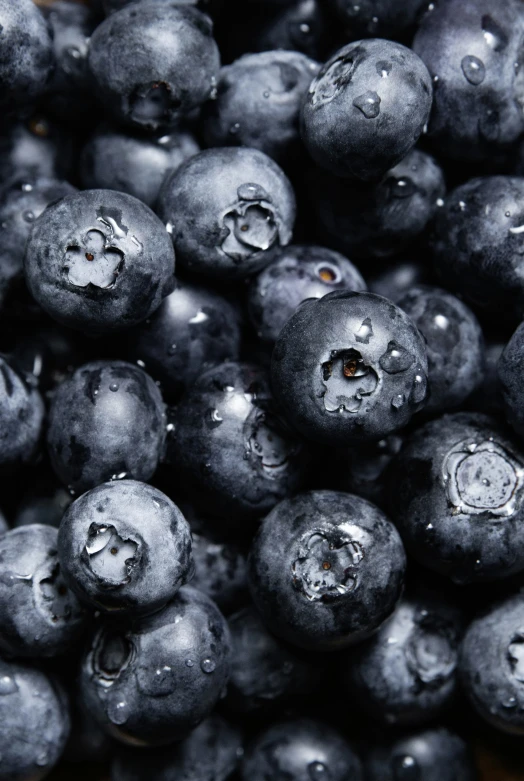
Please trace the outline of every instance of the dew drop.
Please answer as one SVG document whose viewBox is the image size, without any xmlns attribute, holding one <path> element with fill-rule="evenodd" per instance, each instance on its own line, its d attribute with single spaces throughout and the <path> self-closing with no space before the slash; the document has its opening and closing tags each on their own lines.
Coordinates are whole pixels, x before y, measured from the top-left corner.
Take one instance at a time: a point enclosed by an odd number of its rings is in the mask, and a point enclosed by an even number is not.
<svg viewBox="0 0 524 781">
<path fill-rule="evenodd" d="M 310 26 L 306 23 L 302 23 L 299 27 L 300 31 L 304 34 L 309 34 L 310 30 Z"/>
<path fill-rule="evenodd" d="M 110 391 L 115 392 L 119 391 L 119 387 L 118 383 L 114 382 L 112 383 L 111 383 L 109 387 Z"/>
<path fill-rule="evenodd" d="M 386 352 L 381 357 L 379 360 L 380 367 L 389 374 L 395 374 L 407 370 L 414 362 L 414 356 L 405 348 L 394 341 L 390 341 Z"/>
<path fill-rule="evenodd" d="M 235 123 L 230 127 L 229 132 L 232 135 L 237 135 L 240 129 L 240 125 L 239 123 Z"/>
<path fill-rule="evenodd" d="M 0 677 L 0 696 L 8 695 L 14 693 L 18 690 L 18 686 L 13 678 L 7 675 L 5 675 Z"/>
<path fill-rule="evenodd" d="M 517 703 L 517 701 L 515 697 L 511 696 L 503 701 L 501 704 L 502 707 L 506 709 L 512 709 L 516 707 Z"/>
<path fill-rule="evenodd" d="M 186 667 L 191 668 L 195 665 L 194 664 L 193 660 L 189 659 L 188 658 L 185 662 Z"/>
<path fill-rule="evenodd" d="M 263 92 L 263 97 L 267 99 L 268 98 L 270 97 L 270 92 L 266 90 L 266 91 Z"/>
<path fill-rule="evenodd" d="M 209 674 L 213 673 L 216 668 L 216 662 L 210 658 L 206 658 L 201 661 L 201 668 L 204 673 Z"/>
<path fill-rule="evenodd" d="M 476 86 L 480 85 L 485 80 L 485 67 L 483 61 L 472 55 L 466 55 L 461 62 L 461 68 L 466 79 L 471 85 Z"/>
<path fill-rule="evenodd" d="M 405 398 L 404 394 L 397 394 L 392 398 L 391 405 L 392 405 L 394 409 L 400 409 L 405 403 Z"/>
<path fill-rule="evenodd" d="M 323 762 L 315 761 L 308 764 L 308 773 L 311 781 L 328 781 L 330 778 L 330 774 L 327 767 Z"/>
<path fill-rule="evenodd" d="M 395 781 L 419 781 L 420 777 L 420 769 L 415 759 L 411 756 L 407 755 L 397 756 L 393 758 L 392 764 Z"/>
<path fill-rule="evenodd" d="M 47 749 L 43 749 L 37 756 L 35 762 L 36 760 L 36 764 L 40 767 L 45 767 L 49 762 L 49 754 Z"/>
<path fill-rule="evenodd" d="M 176 354 L 177 350 L 177 345 L 174 343 L 173 343 L 168 347 L 167 352 L 168 356 L 172 356 Z"/>
<path fill-rule="evenodd" d="M 128 720 L 129 716 L 129 708 L 126 702 L 122 700 L 122 701 L 111 702 L 109 705 L 107 710 L 108 716 L 112 723 L 118 725 L 122 725 Z"/>
<path fill-rule="evenodd" d="M 23 212 L 23 219 L 27 222 L 32 222 L 35 220 L 35 216 L 34 212 L 30 210 L 27 210 Z"/>
<path fill-rule="evenodd" d="M 359 109 L 366 118 L 371 119 L 379 116 L 381 99 L 377 93 L 373 91 L 368 91 L 354 99 L 353 104 L 355 107 Z"/>
</svg>

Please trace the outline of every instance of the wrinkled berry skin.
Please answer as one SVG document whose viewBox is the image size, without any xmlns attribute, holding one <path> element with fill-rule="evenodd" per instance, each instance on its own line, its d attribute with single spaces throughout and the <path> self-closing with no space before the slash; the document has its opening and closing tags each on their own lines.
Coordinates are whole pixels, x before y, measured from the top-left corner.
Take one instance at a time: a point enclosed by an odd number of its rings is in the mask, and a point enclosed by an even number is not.
<svg viewBox="0 0 524 781">
<path fill-rule="evenodd" d="M 464 740 L 456 734 L 443 727 L 438 727 L 410 733 L 387 744 L 374 747 L 367 758 L 365 764 L 366 778 L 370 781 L 408 781 L 420 779 L 424 781 L 479 781 L 473 756 Z"/>
<path fill-rule="evenodd" d="M 376 721 L 385 725 L 415 727 L 440 715 L 453 701 L 457 686 L 456 669 L 462 629 L 462 616 L 456 608 L 437 596 L 419 595 L 401 600 L 390 620 L 381 626 L 378 631 L 370 640 L 345 653 L 341 666 L 341 672 L 345 679 L 348 696 L 359 702 L 364 710 Z"/>
<path fill-rule="evenodd" d="M 3 120 L 10 115 L 17 115 L 29 109 L 43 93 L 51 76 L 54 65 L 52 42 L 48 27 L 42 13 L 31 0 L 0 0 L 0 24 L 2 32 L 2 47 L 0 59 L 0 108 Z"/>
<path fill-rule="evenodd" d="M 128 5 L 111 15 L 95 31 L 89 44 L 88 65 L 96 86 L 96 93 L 116 120 L 135 128 L 150 132 L 171 128 L 183 117 L 210 98 L 216 85 L 220 64 L 219 52 L 212 36 L 212 21 L 195 8 L 154 0 Z"/>
<path fill-rule="evenodd" d="M 291 648 L 268 631 L 257 611 L 252 607 L 247 607 L 230 616 L 229 623 L 232 644 L 231 671 L 226 703 L 234 712 L 245 713 L 273 709 L 284 704 L 290 696 L 311 694 L 318 686 L 322 676 L 310 660 L 297 654 L 296 649 Z"/>
<path fill-rule="evenodd" d="M 495 420 L 477 413 L 457 413 L 439 418 L 423 426 L 408 438 L 402 451 L 390 465 L 389 500 L 390 511 L 409 553 L 423 565 L 459 583 L 489 581 L 507 577 L 524 569 L 524 527 L 523 484 L 524 454 Z"/>
<path fill-rule="evenodd" d="M 240 731 L 218 715 L 212 715 L 203 722 L 183 740 L 171 746 L 151 752 L 127 747 L 116 755 L 112 765 L 112 781 L 142 781 L 146 778 L 151 778 L 157 781 L 168 781 L 173 778 L 185 781 L 226 781 L 237 766 L 242 749 Z"/>
<path fill-rule="evenodd" d="M 455 189 L 446 199 L 444 207 L 437 211 L 433 240 L 433 249 L 435 268 L 443 283 L 476 307 L 492 312 L 497 312 L 520 321 L 524 313 L 524 273 L 522 269 L 522 215 L 524 208 L 524 178 L 501 176 L 492 176 L 473 179 Z"/>
<path fill-rule="evenodd" d="M 0 355 L 0 470 L 5 470 L 25 464 L 30 463 L 35 455 L 38 447 L 43 424 L 44 412 L 44 404 L 40 395 L 30 382 L 28 376 L 18 371 L 8 363 L 4 357 Z"/>
<path fill-rule="evenodd" d="M 310 781 L 316 779 L 328 778 L 332 781 L 362 781 L 363 777 L 359 759 L 347 742 L 332 728 L 321 722 L 308 719 L 302 719 L 275 724 L 261 732 L 248 749 L 244 758 L 241 769 L 241 781 L 264 781 L 269 778 L 287 779 L 291 781 Z"/>
<path fill-rule="evenodd" d="M 69 507 L 62 520 L 59 531 L 58 548 L 64 578 L 80 600 L 93 609 L 136 616 L 162 608 L 192 575 L 191 536 L 189 525 L 176 505 L 158 490 L 144 483 L 130 480 L 123 480 L 104 484 L 84 494 Z"/>
<path fill-rule="evenodd" d="M 336 291 L 319 300 L 303 303 L 282 329 L 273 352 L 272 363 L 272 380 L 275 397 L 284 409 L 291 423 L 307 438 L 328 444 L 347 445 L 356 442 L 382 438 L 406 425 L 413 414 L 422 407 L 427 391 L 427 359 L 423 338 L 407 315 L 387 299 L 365 292 Z"/>
<path fill-rule="evenodd" d="M 523 662 L 524 637 L 522 631 L 524 616 L 524 605 L 520 594 L 493 606 L 470 624 L 462 643 L 459 666 L 460 677 L 463 689 L 474 707 L 481 716 L 499 730 L 521 736 L 524 732 L 524 720 L 522 707 L 524 703 Z"/>
<path fill-rule="evenodd" d="M 524 399 L 522 382 L 524 363 L 524 327 L 522 323 L 516 330 L 502 352 L 498 361 L 497 369 L 503 401 L 504 409 L 508 423 L 520 437 L 524 439 Z"/>
<path fill-rule="evenodd" d="M 248 294 L 248 304 L 250 317 L 260 339 L 266 342 L 275 342 L 284 325 L 303 300 L 310 298 L 320 298 L 336 289 L 347 289 L 359 292 L 367 289 L 366 285 L 358 269 L 342 255 L 327 248 L 307 245 L 291 245 L 284 249 L 280 248 L 270 251 L 270 261 L 268 266 L 251 281 Z"/>
<path fill-rule="evenodd" d="M 280 163 L 288 164 L 290 155 L 296 157 L 300 149 L 299 118 L 301 104 L 310 84 L 320 67 L 315 61 L 298 52 L 278 50 L 245 55 L 230 65 L 222 68 L 217 84 L 217 99 L 210 104 L 203 130 L 207 146 L 213 147 L 228 146 L 242 146 L 259 149 Z"/>
<path fill-rule="evenodd" d="M 157 311 L 128 335 L 131 353 L 133 357 L 144 362 L 151 375 L 160 381 L 165 398 L 178 399 L 204 371 L 213 365 L 238 359 L 241 339 L 239 318 L 233 306 L 225 299 L 211 289 L 178 280 L 176 290 L 165 298 Z"/>
<path fill-rule="evenodd" d="M 444 0 L 435 4 L 435 9 L 425 15 L 413 41 L 413 49 L 424 61 L 434 82 L 434 103 L 429 125 L 429 135 L 439 152 L 457 159 L 483 160 L 517 140 L 524 130 L 524 123 L 519 103 L 522 98 L 522 37 L 524 33 L 524 15 L 519 3 L 512 0 L 494 5 L 488 0 L 465 2 L 461 0 Z"/>
<path fill-rule="evenodd" d="M 0 135 L 0 181 L 4 183 L 12 180 L 31 183 L 36 179 L 69 178 L 73 171 L 73 145 L 71 136 L 60 126 L 51 122 L 45 117 L 37 115 L 27 121 L 13 124 Z"/>
<path fill-rule="evenodd" d="M 0 721 L 2 725 L 0 732 L 0 750 L 2 757 L 2 777 L 8 781 L 39 781 L 48 775 L 63 753 L 70 729 L 70 721 L 66 697 L 56 681 L 38 669 L 0 659 L 0 677 L 3 696 L 0 696 Z"/>
<path fill-rule="evenodd" d="M 312 83 L 302 107 L 302 137 L 311 156 L 318 165 L 336 175 L 364 181 L 378 181 L 407 155 L 414 146 L 428 121 L 432 98 L 431 78 L 424 63 L 413 51 L 393 41 L 377 39 L 369 39 L 351 43 L 339 50 L 322 68 Z"/>
<path fill-rule="evenodd" d="M 386 38 L 395 38 L 415 24 L 420 13 L 427 5 L 424 0 L 404 0 L 400 3 L 395 0 L 361 0 L 357 3 L 347 2 L 343 0 L 330 0 L 330 4 L 338 19 L 348 27 L 354 35 L 371 36 L 382 36 Z"/>
<path fill-rule="evenodd" d="M 225 615 L 248 601 L 247 570 L 246 556 L 236 544 L 228 542 L 216 542 L 193 532 L 192 552 L 195 565 L 195 574 L 191 581 L 191 585 L 209 596 Z"/>
<path fill-rule="evenodd" d="M 67 197 L 48 207 L 44 216 L 36 221 L 27 245 L 24 265 L 27 283 L 31 293 L 44 310 L 63 325 L 95 334 L 126 328 L 147 318 L 174 288 L 174 257 L 172 245 L 162 223 L 146 205 L 130 195 L 109 190 L 86 190 Z"/>
<path fill-rule="evenodd" d="M 177 169 L 184 161 L 200 151 L 199 145 L 189 132 L 177 131 L 150 138 L 125 134 L 118 129 L 105 125 L 98 129 L 83 149 L 80 162 L 80 177 L 84 188 L 101 188 L 126 192 L 154 208 L 162 183 L 168 171 Z"/>
<path fill-rule="evenodd" d="M 163 453 L 166 429 L 165 409 L 159 389 L 147 374 L 137 366 L 119 361 L 95 361 L 83 366 L 59 386 L 52 400 L 47 435 L 48 450 L 55 473 L 74 493 L 81 493 L 111 479 L 126 477 L 146 481 L 152 476 Z"/>
<path fill-rule="evenodd" d="M 396 302 L 413 321 L 425 339 L 428 361 L 429 397 L 424 412 L 433 413 L 444 412 L 460 406 L 483 381 L 485 369 L 484 340 L 482 330 L 474 313 L 455 296 L 436 287 L 424 286 L 415 286 Z"/>
<path fill-rule="evenodd" d="M 304 447 L 277 416 L 266 375 L 260 368 L 245 364 L 227 363 L 204 372 L 177 406 L 171 458 L 177 479 L 199 509 L 217 516 L 244 520 L 260 517 L 266 513 L 279 501 L 299 489 L 304 480 L 307 459 Z"/>
<path fill-rule="evenodd" d="M 223 279 L 240 279 L 263 268 L 268 262 L 267 250 L 275 246 L 285 246 L 290 242 L 295 218 L 295 198 L 290 182 L 276 163 L 266 155 L 258 150 L 242 148 L 214 148 L 197 154 L 166 178 L 160 192 L 157 211 L 172 237 L 178 260 L 183 268 L 191 272 Z"/>
<path fill-rule="evenodd" d="M 195 589 L 184 586 L 163 610 L 121 626 L 108 624 L 97 632 L 84 658 L 80 678 L 81 691 L 87 708 L 108 733 L 120 741 L 134 745 L 163 745 L 182 739 L 211 713 L 227 683 L 229 668 L 230 639 L 227 623 L 214 603 L 206 596 Z"/>
<path fill-rule="evenodd" d="M 0 651 L 7 656 L 26 657 L 50 657 L 65 653 L 73 647 L 84 627 L 84 613 L 74 594 L 68 588 L 57 556 L 57 530 L 53 527 L 34 524 L 11 530 L 0 537 Z"/>
<path fill-rule="evenodd" d="M 326 242 L 352 257 L 367 258 L 383 258 L 399 253 L 422 233 L 437 210 L 437 202 L 445 196 L 445 186 L 442 170 L 430 155 L 416 149 L 410 152 L 402 161 L 386 172 L 383 180 L 378 183 L 362 183 L 334 176 L 318 168 L 312 169 L 308 175 L 308 190 L 319 227 Z"/>
<path fill-rule="evenodd" d="M 22 279 L 25 248 L 35 220 L 43 213 L 48 205 L 64 197 L 75 193 L 76 189 L 66 181 L 44 178 L 33 178 L 23 178 L 12 182 L 1 191 L 0 198 L 0 300 L 4 299 L 14 285 Z"/>
<path fill-rule="evenodd" d="M 336 650 L 362 641 L 371 635 L 393 611 L 402 591 L 406 559 L 403 545 L 395 528 L 378 508 L 357 496 L 331 491 L 316 491 L 300 494 L 277 505 L 264 520 L 253 542 L 248 561 L 248 577 L 253 600 L 269 628 L 282 638 L 298 646 L 313 650 Z"/>
</svg>

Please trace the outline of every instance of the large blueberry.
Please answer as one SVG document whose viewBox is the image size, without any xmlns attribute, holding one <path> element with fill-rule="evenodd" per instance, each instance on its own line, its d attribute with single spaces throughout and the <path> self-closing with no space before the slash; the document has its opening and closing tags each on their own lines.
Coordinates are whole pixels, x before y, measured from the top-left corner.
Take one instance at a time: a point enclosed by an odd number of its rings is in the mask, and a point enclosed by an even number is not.
<svg viewBox="0 0 524 781">
<path fill-rule="evenodd" d="M 403 427 L 424 404 L 427 390 L 427 360 L 424 339 L 408 316 L 390 301 L 374 294 L 336 291 L 320 299 L 303 303 L 282 329 L 273 352 L 272 365 L 273 387 L 277 401 L 282 404 L 291 423 L 306 437 L 328 444 L 348 445 L 355 441 L 378 439 Z"/>
<path fill-rule="evenodd" d="M 334 650 L 365 640 L 391 615 L 401 594 L 406 563 L 404 548 L 397 531 L 380 510 L 366 500 L 353 495 L 331 491 L 311 491 L 283 501 L 274 508 L 264 520 L 253 542 L 248 562 L 248 575 L 253 599 L 269 628 L 283 638 L 299 646 L 317 650 Z"/>
</svg>

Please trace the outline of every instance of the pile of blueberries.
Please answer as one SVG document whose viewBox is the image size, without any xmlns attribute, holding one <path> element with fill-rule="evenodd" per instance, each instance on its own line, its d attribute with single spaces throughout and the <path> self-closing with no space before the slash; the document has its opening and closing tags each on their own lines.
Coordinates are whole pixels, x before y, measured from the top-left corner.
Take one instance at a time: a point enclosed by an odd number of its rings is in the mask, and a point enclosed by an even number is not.
<svg viewBox="0 0 524 781">
<path fill-rule="evenodd" d="M 522 752 L 524 725 L 524 62 L 523 0 L 47 0 L 0 0 L 0 781 L 79 778 L 124 781 L 470 781 L 480 778 L 473 746 L 496 745 L 509 757 Z"/>
</svg>

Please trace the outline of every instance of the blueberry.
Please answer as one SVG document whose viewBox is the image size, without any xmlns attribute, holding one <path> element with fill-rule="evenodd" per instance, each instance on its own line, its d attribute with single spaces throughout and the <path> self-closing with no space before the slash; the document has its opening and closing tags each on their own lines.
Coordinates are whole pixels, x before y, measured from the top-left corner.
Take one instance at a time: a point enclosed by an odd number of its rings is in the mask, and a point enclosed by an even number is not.
<svg viewBox="0 0 524 781">
<path fill-rule="evenodd" d="M 524 606 L 521 595 L 510 598 L 492 607 L 471 623 L 466 633 L 461 650 L 459 670 L 464 691 L 479 714 L 499 730 L 521 736 L 524 732 L 524 720 L 522 707 L 524 703 L 524 672 L 523 668 L 524 650 Z"/>
<path fill-rule="evenodd" d="M 524 313 L 524 278 L 521 264 L 524 199 L 524 178 L 503 176 L 492 176 L 473 179 L 455 189 L 446 199 L 444 207 L 438 210 L 433 240 L 435 267 L 443 282 L 476 307 L 520 321 Z"/>
<path fill-rule="evenodd" d="M 13 180 L 30 183 L 37 179 L 69 178 L 74 172 L 73 137 L 61 127 L 51 121 L 45 115 L 35 115 L 29 120 L 13 124 L 0 135 L 0 181 L 4 183 Z"/>
<path fill-rule="evenodd" d="M 279 418 L 270 392 L 267 377 L 260 368 L 246 364 L 225 363 L 202 374 L 177 406 L 171 459 L 179 482 L 197 507 L 214 515 L 245 520 L 262 516 L 280 500 L 296 491 L 304 481 L 307 462 L 305 449 Z"/>
<path fill-rule="evenodd" d="M 484 415 L 472 413 L 457 413 L 439 418 L 416 430 L 407 440 L 403 449 L 392 463 L 390 475 L 390 509 L 409 553 L 424 566 L 449 577 L 457 583 L 488 581 L 507 577 L 524 569 L 524 514 L 522 484 L 524 473 L 524 454 L 497 422 Z"/>
<path fill-rule="evenodd" d="M 372 749 L 365 762 L 366 778 L 370 781 L 478 781 L 478 775 L 476 771 L 473 757 L 466 743 L 459 735 L 442 726 L 430 729 L 416 731 L 385 744 L 379 745 Z"/>
<path fill-rule="evenodd" d="M 229 633 L 226 621 L 212 601 L 196 589 L 184 587 L 164 609 L 146 617 L 121 626 L 108 623 L 97 632 L 85 654 L 80 679 L 82 694 L 86 706 L 108 733 L 119 740 L 135 745 L 163 745 L 183 738 L 211 713 L 227 682 L 229 667 Z"/>
<path fill-rule="evenodd" d="M 272 378 L 275 397 L 282 405 L 290 421 L 306 437 L 328 444 L 348 445 L 353 442 L 382 438 L 406 425 L 414 412 L 420 409 L 426 397 L 427 361 L 423 338 L 405 313 L 388 300 L 374 294 L 336 291 L 318 300 L 305 302 L 288 321 L 280 333 L 272 358 Z"/>
<path fill-rule="evenodd" d="M 415 727 L 436 717 L 452 704 L 457 687 L 456 671 L 462 626 L 462 617 L 459 610 L 438 595 L 417 594 L 401 600 L 390 620 L 381 626 L 373 638 L 346 653 L 341 666 L 346 682 L 348 696 L 361 704 L 362 708 L 375 720 L 383 724 Z"/>
<path fill-rule="evenodd" d="M 521 438 L 524 437 L 524 400 L 522 384 L 522 378 L 524 338 L 524 326 L 520 325 L 509 340 L 498 360 L 498 375 L 506 417 L 509 424 Z"/>
<path fill-rule="evenodd" d="M 244 146 L 258 149 L 284 164 L 289 164 L 289 157 L 297 157 L 300 150 L 299 115 L 301 104 L 310 84 L 320 67 L 315 61 L 298 52 L 279 50 L 245 55 L 232 64 L 222 68 L 217 84 L 217 99 L 210 104 L 208 114 L 204 121 L 204 135 L 208 146 Z"/>
<path fill-rule="evenodd" d="M 432 98 L 431 78 L 422 60 L 411 50 L 393 41 L 370 39 L 348 44 L 333 55 L 323 67 L 312 83 L 302 108 L 302 133 L 307 149 L 317 164 L 334 174 L 365 181 L 380 180 L 389 169 L 398 164 L 413 148 L 428 121 Z"/>
<path fill-rule="evenodd" d="M 129 334 L 130 353 L 137 359 L 143 361 L 151 375 L 160 380 L 165 397 L 177 398 L 194 383 L 200 374 L 211 366 L 226 361 L 238 359 L 240 347 L 240 325 L 237 313 L 228 301 L 212 290 L 186 282 L 178 282 L 176 290 L 165 298 L 158 310 L 146 321 Z"/>
<path fill-rule="evenodd" d="M 132 478 L 147 481 L 153 474 L 163 453 L 166 430 L 166 417 L 161 395 L 156 385 L 141 368 L 121 361 L 95 361 L 80 368 L 57 389 L 51 404 L 47 434 L 48 450 L 55 473 L 72 491 L 79 493 L 112 479 Z"/>
<path fill-rule="evenodd" d="M 23 373 L 18 371 L 8 363 L 5 357 L 0 355 L 0 469 L 7 469 L 29 463 L 34 459 L 39 443 L 44 415 L 44 404 L 38 392 L 29 381 L 29 377 Z"/>
<path fill-rule="evenodd" d="M 220 63 L 218 50 L 212 36 L 212 21 L 195 8 L 154 0 L 137 4 L 132 3 L 111 15 L 95 30 L 89 45 L 88 64 L 96 86 L 96 92 L 104 102 L 107 110 L 118 120 L 130 126 L 151 132 L 174 126 L 182 116 L 197 108 L 210 97 L 215 89 Z"/>
<path fill-rule="evenodd" d="M 0 720 L 2 727 L 0 734 L 1 772 L 5 781 L 39 781 L 47 776 L 62 754 L 66 743 L 70 727 L 67 703 L 63 693 L 54 680 L 38 669 L 0 660 Z"/>
<path fill-rule="evenodd" d="M 321 231 L 326 241 L 352 257 L 375 258 L 388 257 L 399 252 L 421 235 L 436 211 L 445 193 L 443 173 L 433 158 L 425 153 L 415 149 L 399 163 L 390 169 L 379 183 L 364 183 L 336 177 L 317 168 L 308 173 L 308 192 Z"/>
<path fill-rule="evenodd" d="M 235 712 L 248 713 L 282 707 L 286 700 L 295 695 L 309 695 L 319 686 L 321 679 L 321 672 L 312 661 L 274 636 L 268 631 L 258 613 L 251 607 L 246 607 L 229 618 L 232 644 L 231 671 L 226 704 Z"/>
<path fill-rule="evenodd" d="M 379 509 L 362 498 L 334 491 L 311 491 L 281 502 L 265 518 L 253 542 L 248 561 L 248 576 L 253 599 L 269 628 L 284 639 L 296 645 L 314 650 L 334 650 L 365 640 L 391 615 L 401 594 L 406 563 L 404 549 L 396 529 Z"/>
<path fill-rule="evenodd" d="M 130 480 L 123 480 L 102 485 L 84 494 L 69 507 L 60 525 L 58 547 L 63 577 L 81 601 L 99 610 L 136 616 L 162 608 L 192 575 L 191 538 L 189 526 L 177 506 L 160 491 L 143 483 Z"/>
<path fill-rule="evenodd" d="M 162 298 L 172 292 L 174 285 L 174 257 L 170 239 L 160 221 L 147 206 L 130 195 L 108 190 L 87 190 L 67 197 L 48 207 L 44 218 L 36 220 L 27 246 L 25 260 L 25 274 L 30 291 L 39 304 L 55 319 L 64 325 L 91 333 L 98 333 L 125 328 L 144 320 L 160 305 Z"/>
<path fill-rule="evenodd" d="M 519 102 L 522 98 L 522 62 L 521 43 L 524 32 L 524 17 L 519 3 L 512 0 L 494 6 L 489 0 L 477 0 L 465 3 L 460 0 L 444 0 L 424 17 L 413 42 L 413 48 L 426 64 L 434 83 L 434 103 L 428 133 L 441 153 L 459 159 L 482 160 L 517 140 L 524 130 L 524 124 Z"/>
<path fill-rule="evenodd" d="M 198 143 L 189 132 L 180 130 L 150 138 L 130 135 L 108 125 L 100 126 L 83 149 L 80 164 L 80 175 L 83 186 L 87 188 L 100 188 L 122 191 L 134 196 L 153 208 L 156 202 L 163 179 L 168 171 L 176 170 L 184 161 L 199 152 Z"/>
<path fill-rule="evenodd" d="M 359 759 L 347 742 L 332 728 L 321 722 L 308 719 L 299 719 L 292 721 L 274 724 L 260 733 L 247 751 L 242 764 L 241 773 L 241 781 L 265 781 L 265 779 L 286 779 L 286 781 L 328 781 L 362 781 L 363 776 Z"/>
<path fill-rule="evenodd" d="M 273 160 L 258 150 L 239 148 L 217 148 L 205 151 L 191 158 L 165 180 L 159 195 L 158 212 L 172 237 L 178 261 L 188 271 L 224 279 L 239 279 L 263 268 L 269 260 L 266 251 L 275 246 L 284 246 L 290 243 L 295 216 L 295 198 L 290 183 L 282 171 Z"/>
<path fill-rule="evenodd" d="M 0 0 L 1 51 L 0 62 L 0 106 L 3 118 L 28 111 L 44 91 L 52 73 L 54 63 L 52 43 L 50 33 L 43 15 L 31 0 Z"/>
<path fill-rule="evenodd" d="M 125 748 L 118 753 L 112 765 L 112 781 L 141 781 L 145 778 L 166 781 L 177 779 L 185 781 L 226 781 L 234 770 L 242 752 L 240 732 L 219 715 L 212 715 L 203 722 L 184 740 L 166 748 L 151 750 Z"/>
<path fill-rule="evenodd" d="M 238 545 L 228 542 L 217 542 L 198 534 L 193 533 L 193 542 L 192 551 L 195 564 L 195 575 L 190 584 L 205 593 L 216 602 L 221 611 L 227 614 L 240 605 L 248 601 L 247 574 L 246 557 Z"/>
<path fill-rule="evenodd" d="M 428 360 L 429 398 L 425 408 L 425 412 L 434 413 L 448 411 L 461 405 L 482 382 L 485 367 L 484 342 L 481 328 L 473 312 L 454 296 L 439 288 L 427 286 L 414 286 L 397 301 L 398 306 L 407 313 L 425 338 Z"/>
<path fill-rule="evenodd" d="M 65 653 L 73 647 L 83 629 L 84 623 L 84 614 L 75 596 L 68 588 L 57 556 L 57 530 L 49 526 L 29 525 L 5 533 L 0 539 L 0 650 L 5 655 L 20 657 L 49 657 Z"/>
<path fill-rule="evenodd" d="M 336 289 L 345 289 L 362 291 L 367 288 L 360 273 L 352 263 L 338 253 L 323 247 L 307 245 L 291 245 L 284 249 L 279 248 L 269 251 L 270 264 L 251 281 L 248 296 L 248 303 L 251 320 L 260 338 L 268 342 L 275 342 L 283 326 L 302 301 L 309 298 L 320 298 Z"/>
<path fill-rule="evenodd" d="M 353 35 L 372 36 L 378 35 L 390 38 L 394 38 L 414 26 L 420 13 L 427 4 L 424 0 L 405 0 L 401 4 L 394 0 L 359 0 L 355 3 L 344 0 L 329 0 L 338 19 L 347 26 Z"/>
</svg>

